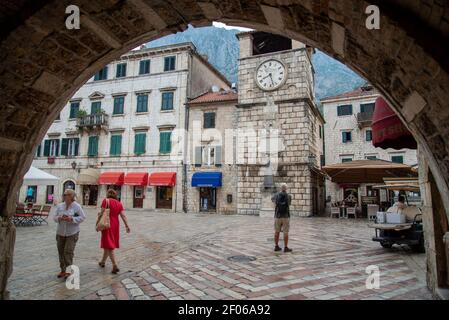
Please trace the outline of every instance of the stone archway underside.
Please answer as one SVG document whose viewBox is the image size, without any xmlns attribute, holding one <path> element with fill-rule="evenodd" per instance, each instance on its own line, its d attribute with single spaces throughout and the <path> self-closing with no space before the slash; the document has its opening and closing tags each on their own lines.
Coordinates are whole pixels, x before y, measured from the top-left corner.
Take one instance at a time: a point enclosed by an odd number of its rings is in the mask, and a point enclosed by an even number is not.
<svg viewBox="0 0 449 320">
<path fill-rule="evenodd" d="M 449 99 L 449 1 L 418 0 L 414 1 L 392 0 L 373 0 L 369 3 L 361 0 L 134 0 L 53 0 L 15 0 L 0 3 L 0 132 L 0 211 L 5 217 L 13 213 L 16 193 L 21 184 L 23 176 L 31 163 L 35 148 L 70 96 L 91 77 L 94 72 L 115 58 L 144 42 L 174 32 L 184 30 L 189 23 L 197 26 L 208 25 L 214 20 L 285 35 L 316 47 L 343 62 L 368 80 L 384 94 L 418 140 L 433 172 L 446 208 L 449 209 L 449 108 L 446 103 Z M 65 7 L 71 4 L 77 4 L 81 11 L 81 27 L 78 31 L 65 29 Z M 365 26 L 366 17 L 365 10 L 369 4 L 378 4 L 382 16 L 380 30 L 368 30 Z M 0 275 L 4 274 L 5 259 L 0 258 Z M 0 276 L 0 290 L 5 278 Z M 4 228 L 9 223 L 4 219 Z"/>
</svg>

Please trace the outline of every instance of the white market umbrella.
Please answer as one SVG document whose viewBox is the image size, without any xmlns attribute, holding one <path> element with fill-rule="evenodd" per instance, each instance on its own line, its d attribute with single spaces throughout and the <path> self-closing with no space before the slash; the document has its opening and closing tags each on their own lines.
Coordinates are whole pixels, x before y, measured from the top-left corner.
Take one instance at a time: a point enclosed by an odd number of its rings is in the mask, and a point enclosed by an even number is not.
<svg viewBox="0 0 449 320">
<path fill-rule="evenodd" d="M 25 174 L 23 182 L 24 185 L 54 185 L 59 182 L 59 178 L 48 173 L 35 167 L 31 166 L 27 173 Z"/>
</svg>

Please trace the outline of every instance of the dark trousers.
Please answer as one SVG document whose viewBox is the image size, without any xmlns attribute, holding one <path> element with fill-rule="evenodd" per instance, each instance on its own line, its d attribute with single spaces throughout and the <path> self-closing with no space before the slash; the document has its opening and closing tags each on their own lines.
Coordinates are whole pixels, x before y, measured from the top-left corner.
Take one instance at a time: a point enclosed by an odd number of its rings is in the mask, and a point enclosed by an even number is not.
<svg viewBox="0 0 449 320">
<path fill-rule="evenodd" d="M 65 236 L 56 235 L 57 246 L 59 257 L 61 272 L 65 272 L 67 267 L 72 265 L 73 263 L 74 252 L 77 241 L 78 241 L 79 233 L 73 234 L 75 235 L 64 237 Z"/>
</svg>

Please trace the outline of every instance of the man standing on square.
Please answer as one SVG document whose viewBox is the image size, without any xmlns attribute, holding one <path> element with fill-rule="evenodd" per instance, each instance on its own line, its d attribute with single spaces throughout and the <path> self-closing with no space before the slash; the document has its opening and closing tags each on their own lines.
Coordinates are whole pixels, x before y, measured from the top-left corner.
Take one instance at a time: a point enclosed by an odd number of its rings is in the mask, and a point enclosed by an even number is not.
<svg viewBox="0 0 449 320">
<path fill-rule="evenodd" d="M 290 213 L 289 208 L 292 199 L 291 195 L 287 193 L 287 185 L 284 183 L 281 187 L 281 191 L 272 197 L 272 200 L 275 204 L 275 224 L 274 222 L 275 233 L 274 237 L 275 243 L 275 247 L 274 251 L 279 251 L 283 250 L 279 246 L 279 242 L 280 232 L 282 231 L 284 235 L 284 252 L 292 252 L 292 249 L 288 248 L 288 237 L 290 222 Z"/>
</svg>

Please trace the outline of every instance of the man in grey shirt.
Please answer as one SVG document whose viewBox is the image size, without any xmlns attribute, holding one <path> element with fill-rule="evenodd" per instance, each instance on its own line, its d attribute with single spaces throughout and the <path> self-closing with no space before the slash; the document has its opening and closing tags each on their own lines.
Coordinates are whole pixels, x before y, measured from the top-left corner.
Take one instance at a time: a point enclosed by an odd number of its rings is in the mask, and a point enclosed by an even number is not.
<svg viewBox="0 0 449 320">
<path fill-rule="evenodd" d="M 292 199 L 291 195 L 287 193 L 287 185 L 283 184 L 281 187 L 281 191 L 273 196 L 272 199 L 276 206 L 275 209 L 275 221 L 274 225 L 275 231 L 274 239 L 275 243 L 275 247 L 274 251 L 279 251 L 283 250 L 279 246 L 279 242 L 280 232 L 282 231 L 284 235 L 284 252 L 293 252 L 288 246 L 288 236 L 290 224 L 290 214 L 289 207 L 291 204 Z"/>
<path fill-rule="evenodd" d="M 79 224 L 83 222 L 86 217 L 84 212 L 80 205 L 75 200 L 76 195 L 74 190 L 68 189 L 64 191 L 64 201 L 57 206 L 53 220 L 58 224 L 56 238 L 61 271 L 58 275 L 58 278 L 67 277 L 71 274 L 66 272 L 66 268 L 72 265 L 73 263 L 74 252 L 80 229 Z"/>
</svg>

